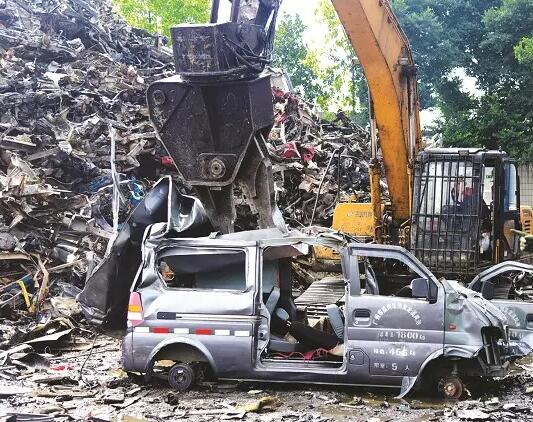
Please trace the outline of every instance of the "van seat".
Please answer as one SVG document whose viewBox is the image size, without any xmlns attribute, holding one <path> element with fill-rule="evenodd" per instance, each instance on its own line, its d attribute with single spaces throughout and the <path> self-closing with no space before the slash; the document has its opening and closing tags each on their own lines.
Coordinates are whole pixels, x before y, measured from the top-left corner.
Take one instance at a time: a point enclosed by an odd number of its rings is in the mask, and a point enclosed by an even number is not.
<svg viewBox="0 0 533 422">
<path fill-rule="evenodd" d="M 301 352 L 305 352 L 306 350 L 304 346 L 297 342 L 291 342 L 281 337 L 271 334 L 270 338 L 269 347 L 270 352 L 284 353 Z"/>
<path fill-rule="evenodd" d="M 344 320 L 344 316 L 342 310 L 338 306 L 334 304 L 326 305 L 326 308 L 330 324 L 338 338 L 342 341 L 344 341 L 345 324 Z"/>
</svg>

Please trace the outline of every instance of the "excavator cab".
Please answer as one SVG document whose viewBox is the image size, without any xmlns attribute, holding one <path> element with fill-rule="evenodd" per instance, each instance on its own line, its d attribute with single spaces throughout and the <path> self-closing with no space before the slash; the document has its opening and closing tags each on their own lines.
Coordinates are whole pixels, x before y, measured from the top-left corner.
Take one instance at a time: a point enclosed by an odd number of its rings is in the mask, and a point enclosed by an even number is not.
<svg viewBox="0 0 533 422">
<path fill-rule="evenodd" d="M 433 271 L 440 275 L 465 279 L 470 278 L 485 267 L 515 258 L 519 251 L 518 239 L 512 231 L 520 229 L 519 181 L 516 168 L 505 152 L 476 149 L 429 149 L 420 153 L 415 162 L 411 235 L 411 251 Z"/>
</svg>

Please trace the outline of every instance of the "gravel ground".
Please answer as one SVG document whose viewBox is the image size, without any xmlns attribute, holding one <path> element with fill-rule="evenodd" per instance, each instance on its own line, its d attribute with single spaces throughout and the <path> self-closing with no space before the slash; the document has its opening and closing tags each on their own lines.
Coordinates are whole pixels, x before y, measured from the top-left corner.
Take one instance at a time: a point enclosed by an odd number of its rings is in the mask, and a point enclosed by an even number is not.
<svg viewBox="0 0 533 422">
<path fill-rule="evenodd" d="M 120 356 L 118 340 L 98 340 L 93 351 L 71 353 L 51 359 L 50 367 L 44 370 L 0 371 L 0 418 L 10 412 L 19 414 L 18 421 L 21 413 L 46 414 L 53 420 L 135 421 L 139 420 L 170 421 L 188 420 L 193 421 L 239 420 L 252 421 L 406 421 L 488 420 L 509 421 L 533 420 L 532 395 L 525 393 L 533 378 L 533 359 L 524 359 L 508 378 L 497 383 L 493 382 L 478 385 L 468 399 L 458 402 L 446 402 L 440 399 L 417 396 L 401 401 L 394 399 L 394 391 L 317 386 L 280 385 L 248 383 L 233 384 L 221 383 L 207 383 L 188 393 L 175 393 L 163 383 L 146 386 L 129 379 L 120 367 Z"/>
</svg>

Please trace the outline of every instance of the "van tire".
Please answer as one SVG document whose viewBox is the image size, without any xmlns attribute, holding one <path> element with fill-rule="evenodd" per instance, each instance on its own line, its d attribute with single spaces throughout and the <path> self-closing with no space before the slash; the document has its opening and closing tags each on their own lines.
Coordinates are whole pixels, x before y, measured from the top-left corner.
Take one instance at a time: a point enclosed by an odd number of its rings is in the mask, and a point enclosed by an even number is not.
<svg viewBox="0 0 533 422">
<path fill-rule="evenodd" d="M 171 367 L 168 373 L 168 381 L 170 386 L 175 390 L 180 392 L 184 392 L 190 389 L 194 384 L 196 380 L 196 375 L 194 369 L 190 365 L 186 364 L 178 363 Z"/>
</svg>

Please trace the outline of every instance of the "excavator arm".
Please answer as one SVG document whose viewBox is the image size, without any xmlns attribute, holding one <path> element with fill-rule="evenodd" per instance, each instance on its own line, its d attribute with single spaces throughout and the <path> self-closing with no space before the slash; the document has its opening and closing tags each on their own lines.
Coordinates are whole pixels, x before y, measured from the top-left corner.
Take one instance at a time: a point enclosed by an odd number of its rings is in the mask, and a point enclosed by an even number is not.
<svg viewBox="0 0 533 422">
<path fill-rule="evenodd" d="M 411 172 L 413 161 L 421 146 L 421 136 L 416 76 L 416 70 L 409 43 L 387 1 L 383 0 L 331 0 L 364 72 L 368 84 L 373 107 L 373 118 L 377 131 L 377 138 L 372 141 L 381 149 L 392 209 L 393 225 L 398 226 L 411 218 Z M 379 192 L 373 192 L 373 202 L 379 202 Z M 375 167 L 380 168 L 374 160 Z M 377 147 L 372 152 L 376 154 Z M 379 171 L 373 174 L 379 176 Z"/>
</svg>

